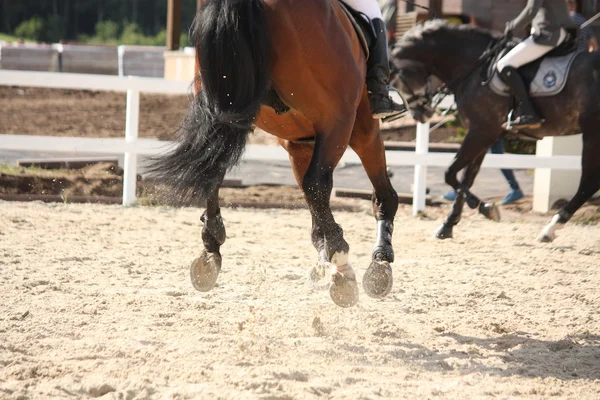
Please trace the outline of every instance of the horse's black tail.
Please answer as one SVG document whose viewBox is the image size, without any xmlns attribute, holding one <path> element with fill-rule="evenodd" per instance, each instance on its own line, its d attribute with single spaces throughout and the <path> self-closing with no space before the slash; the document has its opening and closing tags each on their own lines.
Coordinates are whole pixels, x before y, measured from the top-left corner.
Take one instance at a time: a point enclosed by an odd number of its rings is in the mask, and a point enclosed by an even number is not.
<svg viewBox="0 0 600 400">
<path fill-rule="evenodd" d="M 152 161 L 151 174 L 170 188 L 177 201 L 182 203 L 206 199 L 219 183 L 227 170 L 239 163 L 249 133 L 269 85 L 270 77 L 270 39 L 263 7 L 262 0 L 208 0 L 196 17 L 191 32 L 200 66 L 201 91 L 196 96 L 178 130 L 178 142 L 176 147 L 167 154 Z"/>
</svg>

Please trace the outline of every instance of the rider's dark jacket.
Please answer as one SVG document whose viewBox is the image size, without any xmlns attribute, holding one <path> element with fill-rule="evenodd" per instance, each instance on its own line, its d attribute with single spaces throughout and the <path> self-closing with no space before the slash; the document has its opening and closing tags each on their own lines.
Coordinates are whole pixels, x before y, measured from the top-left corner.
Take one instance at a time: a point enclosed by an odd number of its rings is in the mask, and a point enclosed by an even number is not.
<svg viewBox="0 0 600 400">
<path fill-rule="evenodd" d="M 561 28 L 570 29 L 576 29 L 577 27 L 570 16 L 565 0 L 528 0 L 525 8 L 517 18 L 507 23 L 507 29 L 514 31 L 522 31 L 528 24 L 532 23 L 534 41 L 541 45 L 556 46 L 559 40 Z"/>
</svg>

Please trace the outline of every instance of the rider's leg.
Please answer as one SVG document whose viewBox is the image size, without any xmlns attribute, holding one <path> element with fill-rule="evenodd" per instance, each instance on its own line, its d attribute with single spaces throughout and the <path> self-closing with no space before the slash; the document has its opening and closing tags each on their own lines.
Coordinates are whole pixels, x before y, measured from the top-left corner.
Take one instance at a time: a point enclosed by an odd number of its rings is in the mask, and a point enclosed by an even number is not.
<svg viewBox="0 0 600 400">
<path fill-rule="evenodd" d="M 377 19 L 383 19 L 382 13 L 377 0 L 344 0 L 344 3 L 348 5 L 354 9 L 366 15 L 370 20 Z"/>
<path fill-rule="evenodd" d="M 370 49 L 370 54 L 367 63 L 367 75 L 366 80 L 370 104 L 373 117 L 377 119 L 396 114 L 406 111 L 404 105 L 398 104 L 393 101 L 389 95 L 389 76 L 390 72 L 388 47 L 386 26 L 382 18 L 382 13 L 376 0 L 344 0 L 349 6 L 365 14 L 371 21 L 377 36 L 373 44 Z"/>
<path fill-rule="evenodd" d="M 540 127 L 542 122 L 535 109 L 529 96 L 528 90 L 522 78 L 517 69 L 522 66 L 537 59 L 552 50 L 555 46 L 540 45 L 534 42 L 533 37 L 529 37 L 515 47 L 500 60 L 497 65 L 497 69 L 505 83 L 510 86 L 511 92 L 516 96 L 520 103 L 520 114 L 510 125 L 506 124 L 505 128 L 516 129 L 535 129 Z M 563 41 L 566 36 L 566 32 L 562 29 L 559 44 Z"/>
<path fill-rule="evenodd" d="M 398 104 L 393 101 L 389 95 L 389 78 L 390 72 L 388 47 L 385 23 L 382 19 L 372 19 L 371 22 L 377 34 L 374 44 L 371 46 L 369 58 L 367 62 L 367 73 L 366 80 L 370 105 L 372 113 L 374 118 L 383 118 L 387 116 L 394 115 L 406 111 L 404 105 Z"/>
</svg>

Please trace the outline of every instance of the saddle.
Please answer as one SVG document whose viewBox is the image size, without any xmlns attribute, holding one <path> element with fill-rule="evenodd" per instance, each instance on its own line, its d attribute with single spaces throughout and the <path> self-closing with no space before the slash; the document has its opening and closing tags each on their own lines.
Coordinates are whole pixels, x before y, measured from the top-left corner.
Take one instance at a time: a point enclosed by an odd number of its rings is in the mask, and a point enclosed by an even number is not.
<svg viewBox="0 0 600 400">
<path fill-rule="evenodd" d="M 565 86 L 571 66 L 578 55 L 584 52 L 578 45 L 576 38 L 571 38 L 542 57 L 519 68 L 518 70 L 529 89 L 529 93 L 531 97 L 548 97 L 553 96 L 561 92 Z M 492 59 L 485 71 L 484 82 L 488 82 L 490 87 L 496 94 L 507 97 L 511 96 L 509 88 L 501 79 L 496 68 L 497 63 L 500 59 L 517 45 L 519 41 L 512 41 Z"/>
</svg>

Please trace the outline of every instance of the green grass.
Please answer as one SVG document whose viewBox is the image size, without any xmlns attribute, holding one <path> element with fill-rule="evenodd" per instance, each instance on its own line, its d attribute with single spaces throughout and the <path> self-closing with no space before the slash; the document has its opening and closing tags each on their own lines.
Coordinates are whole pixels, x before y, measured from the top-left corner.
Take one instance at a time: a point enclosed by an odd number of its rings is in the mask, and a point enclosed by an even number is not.
<svg viewBox="0 0 600 400">
<path fill-rule="evenodd" d="M 55 176 L 67 173 L 69 171 L 66 169 L 52 169 L 54 170 L 43 169 L 35 166 L 29 167 L 23 167 L 11 165 L 5 163 L 0 165 L 0 173 L 8 175 L 31 175 L 43 177 Z"/>
<path fill-rule="evenodd" d="M 1 33 L 0 31 L 0 41 L 15 42 L 19 39 L 18 38 L 14 36 L 5 33 Z"/>
</svg>

